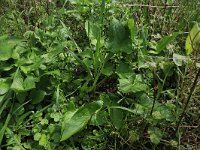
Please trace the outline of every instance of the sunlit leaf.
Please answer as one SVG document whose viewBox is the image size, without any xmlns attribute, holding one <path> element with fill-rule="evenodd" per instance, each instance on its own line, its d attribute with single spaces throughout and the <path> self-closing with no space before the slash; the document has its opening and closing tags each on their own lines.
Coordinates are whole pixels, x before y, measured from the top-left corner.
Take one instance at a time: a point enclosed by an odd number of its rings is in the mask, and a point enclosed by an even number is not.
<svg viewBox="0 0 200 150">
<path fill-rule="evenodd" d="M 177 54 L 174 53 L 173 55 L 173 59 L 174 63 L 178 66 L 182 66 L 184 62 L 185 63 L 188 59 L 188 58 L 184 56 Z"/>
<path fill-rule="evenodd" d="M 4 61 L 10 59 L 12 56 L 14 47 L 18 44 L 19 41 L 12 39 L 13 40 L 9 39 L 10 38 L 6 35 L 2 36 L 0 38 L 0 62 L 1 60 Z"/>
<path fill-rule="evenodd" d="M 47 136 L 44 134 L 42 134 L 39 141 L 39 145 L 46 147 L 47 147 L 48 141 Z"/>
<path fill-rule="evenodd" d="M 0 95 L 2 95 L 6 93 L 6 91 L 7 93 L 10 87 L 10 84 L 7 79 L 1 78 L 0 79 Z"/>
<path fill-rule="evenodd" d="M 104 41 L 100 34 L 101 28 L 100 30 L 100 25 L 94 22 L 88 21 L 86 21 L 85 24 L 85 28 L 87 35 L 89 38 L 91 42 L 91 44 L 96 45 L 99 38 L 100 38 L 101 42 L 100 40 L 100 45 L 103 46 L 104 42 Z"/>
<path fill-rule="evenodd" d="M 33 89 L 37 86 L 35 86 L 35 82 L 39 80 L 38 79 L 32 76 L 26 76 L 28 77 L 24 80 L 23 85 L 25 90 L 28 90 Z"/>
<path fill-rule="evenodd" d="M 24 78 L 23 77 L 19 71 L 17 71 L 14 77 L 13 82 L 11 86 L 11 89 L 15 91 L 16 92 L 20 92 L 24 91 L 23 82 Z"/>
<path fill-rule="evenodd" d="M 185 45 L 186 53 L 186 55 L 190 55 L 192 53 L 193 49 L 197 49 L 200 44 L 200 29 L 197 23 L 195 23 L 195 24 L 187 37 Z"/>
</svg>

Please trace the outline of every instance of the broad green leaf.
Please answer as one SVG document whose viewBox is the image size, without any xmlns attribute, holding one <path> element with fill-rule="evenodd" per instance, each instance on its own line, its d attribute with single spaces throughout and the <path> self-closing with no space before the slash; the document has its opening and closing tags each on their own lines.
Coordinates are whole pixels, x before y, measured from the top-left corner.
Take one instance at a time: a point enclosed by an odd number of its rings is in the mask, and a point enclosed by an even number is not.
<svg viewBox="0 0 200 150">
<path fill-rule="evenodd" d="M 200 29 L 197 23 L 195 23 L 195 24 L 187 37 L 185 45 L 186 53 L 186 55 L 190 55 L 192 52 L 194 48 L 195 50 L 200 48 Z"/>
<path fill-rule="evenodd" d="M 39 90 L 36 89 L 32 91 L 31 90 L 30 96 L 32 105 L 33 104 L 37 104 L 41 102 L 44 98 L 46 94 L 46 92 L 42 90 L 37 89 Z"/>
<path fill-rule="evenodd" d="M 119 129 L 123 126 L 123 111 L 120 109 L 113 109 L 112 108 L 111 113 L 110 117 L 111 115 L 111 120 L 116 129 L 120 130 Z"/>
<path fill-rule="evenodd" d="M 155 110 L 152 115 L 154 118 L 159 120 L 160 119 L 165 119 L 167 121 L 175 121 L 176 118 L 175 117 L 169 107 L 168 107 L 164 105 L 160 105 L 162 106 L 157 106 Z"/>
<path fill-rule="evenodd" d="M 89 120 L 91 116 L 91 115 L 88 109 L 87 109 L 83 107 L 78 110 L 78 111 L 73 114 L 71 113 L 69 117 L 68 117 L 69 119 L 67 123 L 66 121 L 63 127 L 62 125 L 62 131 L 63 131 L 61 139 L 61 141 L 67 140 L 70 137 L 79 131 L 86 125 Z M 68 115 L 67 113 L 66 115 Z"/>
<path fill-rule="evenodd" d="M 10 84 L 7 79 L 1 78 L 0 79 L 0 95 L 2 95 L 8 92 L 10 87 Z"/>
<path fill-rule="evenodd" d="M 160 129 L 156 127 L 149 127 L 148 130 L 148 134 L 150 135 L 150 139 L 152 143 L 157 144 L 159 144 L 162 137 L 162 133 Z"/>
<path fill-rule="evenodd" d="M 37 79 L 32 76 L 26 76 L 28 77 L 24 80 L 23 85 L 24 89 L 26 90 L 30 90 L 35 88 L 35 82 L 38 81 Z"/>
<path fill-rule="evenodd" d="M 123 119 L 124 115 L 123 114 L 123 110 L 121 109 L 113 108 L 112 110 L 111 108 L 110 114 L 111 120 L 116 129 L 120 130 L 119 129 L 123 126 Z M 115 102 L 113 102 L 112 105 L 116 107 L 118 104 Z"/>
<path fill-rule="evenodd" d="M 143 80 L 142 82 L 142 79 L 140 75 L 136 75 L 136 76 L 134 79 L 133 77 L 127 78 L 123 78 L 119 79 L 119 83 L 118 87 L 121 92 L 126 93 L 130 93 L 130 92 L 134 93 L 142 91 L 145 91 L 146 89 L 146 83 L 145 85 Z"/>
<path fill-rule="evenodd" d="M 129 65 L 125 63 L 121 62 L 120 62 L 116 69 L 116 71 L 117 75 L 121 78 L 128 78 L 132 76 L 133 76 L 133 71 L 131 70 Z"/>
<path fill-rule="evenodd" d="M 107 124 L 108 113 L 105 111 L 98 111 L 92 118 L 90 124 L 93 125 L 98 126 Z"/>
<path fill-rule="evenodd" d="M 14 77 L 12 85 L 11 84 L 11 89 L 15 91 L 16 92 L 24 92 L 35 88 L 35 82 L 39 81 L 37 80 L 39 79 L 32 77 L 34 76 L 27 76 L 27 77 L 24 81 L 24 79 L 20 72 L 18 71 L 17 71 Z"/>
<path fill-rule="evenodd" d="M 62 132 L 61 141 L 62 141 L 66 140 L 79 131 L 86 126 L 86 125 L 91 118 L 94 113 L 101 108 L 102 104 L 102 102 L 94 102 L 92 103 L 91 103 L 78 109 L 77 111 L 73 111 L 70 113 L 67 112 L 65 115 L 64 124 L 63 122 L 62 128 Z"/>
<path fill-rule="evenodd" d="M 107 76 L 110 76 L 113 72 L 114 69 L 112 64 L 111 63 L 107 63 L 104 67 L 102 71 L 102 75 L 103 74 Z"/>
<path fill-rule="evenodd" d="M 101 31 L 100 26 L 100 25 L 94 22 L 88 21 L 88 19 L 85 23 L 85 28 L 87 35 L 89 38 L 91 42 L 91 44 L 96 45 L 100 35 L 100 29 Z M 104 41 L 102 37 L 99 39 L 101 39 L 100 44 L 102 46 L 104 45 Z"/>
<path fill-rule="evenodd" d="M 159 54 L 163 49 L 164 51 L 164 47 L 165 49 L 167 45 L 171 43 L 171 42 L 175 40 L 175 39 L 178 35 L 179 33 L 178 32 L 174 32 L 172 35 L 166 36 L 161 39 L 158 43 L 156 47 L 156 52 Z"/>
<path fill-rule="evenodd" d="M 132 92 L 133 82 L 133 81 L 129 79 L 123 78 L 124 79 L 119 79 L 119 84 L 118 88 L 121 92 L 126 93 Z"/>
<path fill-rule="evenodd" d="M 0 38 L 0 62 L 1 60 L 4 61 L 10 59 L 12 56 L 14 47 L 18 44 L 19 41 L 11 39 L 8 39 L 10 38 L 6 35 L 2 36 Z"/>
<path fill-rule="evenodd" d="M 109 30 L 109 36 L 108 45 L 111 51 L 115 53 L 118 52 L 123 52 L 128 53 L 128 54 L 132 52 L 132 45 L 130 37 L 130 33 L 126 27 L 118 20 L 114 18 L 111 23 Z"/>
<path fill-rule="evenodd" d="M 41 58 L 36 54 L 33 52 L 32 51 L 29 55 L 29 57 L 27 58 L 22 59 L 18 60 L 17 64 L 19 65 L 21 70 L 26 74 L 41 67 L 44 60 L 41 59 L 43 58 Z"/>
<path fill-rule="evenodd" d="M 135 111 L 135 114 L 141 115 L 145 116 L 147 111 L 147 107 L 144 106 L 140 104 L 135 104 L 135 109 L 132 111 Z"/>
<path fill-rule="evenodd" d="M 101 101 L 95 101 L 91 103 L 87 105 L 86 106 L 86 107 L 89 111 L 91 115 L 92 113 L 92 115 L 100 109 L 101 109 L 102 105 L 103 107 L 103 102 Z"/>
<path fill-rule="evenodd" d="M 16 97 L 20 104 L 21 102 L 21 104 L 25 101 L 27 94 L 27 92 L 21 92 L 23 93 L 19 92 L 21 93 L 16 93 Z"/>
<path fill-rule="evenodd" d="M 19 71 L 17 71 L 14 77 L 13 82 L 10 88 L 16 92 L 20 92 L 24 91 L 23 82 L 24 78 L 23 80 L 23 77 Z"/>
</svg>

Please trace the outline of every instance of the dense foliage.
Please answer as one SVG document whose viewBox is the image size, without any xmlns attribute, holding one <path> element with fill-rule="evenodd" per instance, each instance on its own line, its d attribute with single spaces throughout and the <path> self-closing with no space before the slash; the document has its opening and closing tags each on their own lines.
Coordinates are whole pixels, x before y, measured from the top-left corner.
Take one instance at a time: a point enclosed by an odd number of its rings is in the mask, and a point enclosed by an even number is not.
<svg viewBox="0 0 200 150">
<path fill-rule="evenodd" d="M 200 132 L 199 128 L 200 122 L 200 86 L 199 82 L 200 76 L 200 15 L 200 0 L 177 0 L 118 0 L 28 0 L 5 0 L 0 3 L 0 149 L 17 150 L 36 150 L 45 149 L 50 150 L 75 149 L 94 150 L 119 149 L 129 150 L 148 149 L 200 149 Z"/>
</svg>

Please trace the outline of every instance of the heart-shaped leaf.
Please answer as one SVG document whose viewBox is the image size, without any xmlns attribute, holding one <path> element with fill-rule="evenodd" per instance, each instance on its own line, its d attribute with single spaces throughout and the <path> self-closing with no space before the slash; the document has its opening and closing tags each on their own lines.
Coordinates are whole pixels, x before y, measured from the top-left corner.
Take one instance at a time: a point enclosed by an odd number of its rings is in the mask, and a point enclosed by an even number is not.
<svg viewBox="0 0 200 150">
<path fill-rule="evenodd" d="M 62 141 L 66 140 L 86 126 L 86 125 L 91 118 L 94 113 L 101 108 L 103 104 L 102 103 L 101 101 L 96 101 L 98 102 L 94 102 L 87 105 L 78 109 L 79 110 L 69 111 L 71 112 L 66 112 L 63 125 L 62 126 L 62 132 L 61 141 Z"/>
</svg>

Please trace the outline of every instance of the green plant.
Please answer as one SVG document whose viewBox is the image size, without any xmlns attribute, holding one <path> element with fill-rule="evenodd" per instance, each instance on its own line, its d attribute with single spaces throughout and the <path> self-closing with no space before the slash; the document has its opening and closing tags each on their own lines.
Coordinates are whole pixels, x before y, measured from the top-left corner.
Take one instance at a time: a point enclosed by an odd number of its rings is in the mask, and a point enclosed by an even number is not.
<svg viewBox="0 0 200 150">
<path fill-rule="evenodd" d="M 167 0 L 161 1 L 155 0 L 149 1 L 145 0 L 132 2 L 128 1 L 95 0 L 45 1 L 32 0 L 27 2 L 18 0 L 12 1 L 8 0 L 0 4 L 0 28 L 0 134 L 0 148 L 5 149 L 97 149 L 190 149 L 198 149 L 199 103 L 199 34 L 198 1 L 192 2 Z M 188 31 L 191 27 L 189 34 L 184 34 Z M 192 29 L 191 26 L 196 20 Z"/>
</svg>

